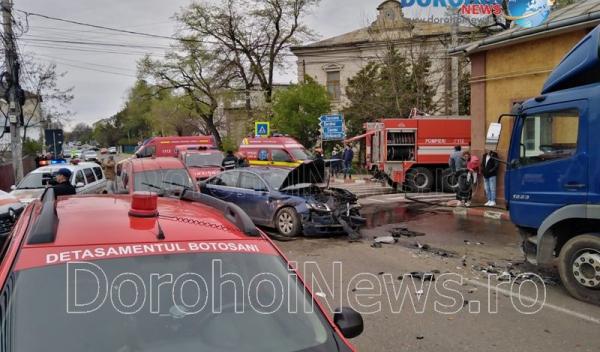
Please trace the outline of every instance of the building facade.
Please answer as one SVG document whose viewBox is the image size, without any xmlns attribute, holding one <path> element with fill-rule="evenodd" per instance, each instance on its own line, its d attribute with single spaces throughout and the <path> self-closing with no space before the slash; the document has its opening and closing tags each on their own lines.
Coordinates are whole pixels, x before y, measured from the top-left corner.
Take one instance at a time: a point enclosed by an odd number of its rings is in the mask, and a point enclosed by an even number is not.
<svg viewBox="0 0 600 352">
<path fill-rule="evenodd" d="M 514 104 L 539 95 L 545 81 L 554 68 L 574 45 L 579 41 L 592 29 L 600 23 L 600 0 L 595 0 L 581 1 L 552 12 L 546 23 L 538 27 L 526 29 L 516 27 L 479 41 L 456 47 L 450 50 L 451 55 L 467 55 L 471 62 L 471 79 L 472 151 L 477 155 L 482 155 L 486 150 L 485 139 L 487 129 L 490 123 L 497 122 L 499 115 L 510 113 Z M 503 126 L 500 142 L 497 147 L 500 158 L 505 160 L 512 127 L 512 120 L 508 118 L 502 120 Z M 531 126 L 527 132 L 526 141 L 533 148 L 542 145 L 545 137 L 538 126 Z M 574 126 L 558 126 L 556 131 L 551 131 L 555 135 L 570 135 Z M 503 166 L 498 181 L 498 197 L 504 200 Z M 483 191 L 479 189 L 479 198 L 483 197 Z M 494 145 L 486 148 L 497 148 Z"/>
<path fill-rule="evenodd" d="M 399 1 L 387 0 L 379 5 L 377 18 L 370 26 L 313 43 L 290 48 L 297 58 L 298 81 L 302 81 L 305 75 L 310 76 L 326 87 L 332 99 L 334 109 L 340 110 L 349 103 L 345 93 L 349 80 L 370 62 L 381 61 L 388 49 L 391 45 L 409 60 L 425 55 L 430 58 L 432 65 L 428 83 L 435 89 L 434 104 L 436 109 L 427 113 L 450 114 L 458 114 L 458 87 L 452 83 L 458 80 L 462 68 L 448 56 L 447 51 L 451 45 L 453 38 L 459 43 L 471 40 L 477 35 L 473 30 L 456 26 L 454 32 L 451 25 L 443 25 L 405 18 Z"/>
</svg>

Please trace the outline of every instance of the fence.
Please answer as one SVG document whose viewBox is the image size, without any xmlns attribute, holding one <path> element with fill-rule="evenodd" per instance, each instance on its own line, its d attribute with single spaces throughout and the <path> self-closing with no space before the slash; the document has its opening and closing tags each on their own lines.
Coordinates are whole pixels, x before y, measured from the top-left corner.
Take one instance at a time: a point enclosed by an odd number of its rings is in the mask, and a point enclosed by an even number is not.
<svg viewBox="0 0 600 352">
<path fill-rule="evenodd" d="M 6 163 L 1 165 L 0 166 L 0 190 L 6 191 L 10 191 L 10 187 L 15 184 L 14 171 L 12 163 Z M 35 169 L 35 158 L 30 156 L 26 156 L 23 160 L 24 175 Z"/>
</svg>

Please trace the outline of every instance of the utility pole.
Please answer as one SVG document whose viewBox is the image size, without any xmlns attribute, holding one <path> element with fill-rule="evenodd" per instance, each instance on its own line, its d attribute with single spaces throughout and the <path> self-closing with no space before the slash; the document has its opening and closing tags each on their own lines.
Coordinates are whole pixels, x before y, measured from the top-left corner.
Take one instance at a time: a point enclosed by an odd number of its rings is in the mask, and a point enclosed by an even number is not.
<svg viewBox="0 0 600 352">
<path fill-rule="evenodd" d="M 3 37 L 6 61 L 5 65 L 6 69 L 5 73 L 8 92 L 8 115 L 10 124 L 12 160 L 13 164 L 15 183 L 18 183 L 23 177 L 22 145 L 19 126 L 22 113 L 22 109 L 20 96 L 19 73 L 20 66 L 19 65 L 14 40 L 14 36 L 12 28 L 13 19 L 12 14 L 12 0 L 1 0 L 1 7 L 4 33 Z"/>
</svg>

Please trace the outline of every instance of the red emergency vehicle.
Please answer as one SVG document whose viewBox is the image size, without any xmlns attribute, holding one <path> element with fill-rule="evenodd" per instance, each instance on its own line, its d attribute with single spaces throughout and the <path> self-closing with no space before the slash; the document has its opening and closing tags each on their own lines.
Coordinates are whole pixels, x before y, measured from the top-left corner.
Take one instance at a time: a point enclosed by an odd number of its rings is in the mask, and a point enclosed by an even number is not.
<svg viewBox="0 0 600 352">
<path fill-rule="evenodd" d="M 196 190 L 197 186 L 188 170 L 185 166 L 179 159 L 170 157 L 154 157 L 150 158 L 131 158 L 123 160 L 116 165 L 116 189 L 118 193 L 133 193 L 139 191 L 151 191 L 161 194 L 174 193 L 181 193 L 183 189 L 191 189 Z"/>
<path fill-rule="evenodd" d="M 456 145 L 460 145 L 464 151 L 469 149 L 471 137 L 471 121 L 469 117 L 451 116 L 438 116 L 434 117 L 397 118 L 383 119 L 378 122 L 365 124 L 366 133 L 346 141 L 351 142 L 362 138 L 366 138 L 366 166 L 373 173 L 384 173 L 391 184 L 399 186 L 403 185 L 414 191 L 427 191 L 436 188 L 452 191 L 454 186 L 448 167 L 449 157 Z"/>
<path fill-rule="evenodd" d="M 167 137 L 153 137 L 145 140 L 135 153 L 138 158 L 155 156 L 159 157 L 165 156 L 176 157 L 176 151 L 175 147 L 181 145 L 196 145 L 205 146 L 208 148 L 216 148 L 213 136 L 169 136 Z"/>
<path fill-rule="evenodd" d="M 252 137 L 244 138 L 239 147 L 239 153 L 245 156 L 251 165 L 290 167 L 297 167 L 305 161 L 311 159 L 311 155 L 301 144 L 291 137 L 283 136 L 273 136 L 271 137 Z"/>
<path fill-rule="evenodd" d="M 179 198 L 158 198 L 151 191 L 127 195 L 71 196 L 56 198 L 51 187 L 41 200 L 36 200 L 23 213 L 6 243 L 0 265 L 1 305 L 0 316 L 3 326 L 0 342 L 5 351 L 293 351 L 353 351 L 347 339 L 359 335 L 363 328 L 361 315 L 345 307 L 331 319 L 303 282 L 299 275 L 269 238 L 254 226 L 249 217 L 237 206 L 196 192 L 187 192 Z"/>
<path fill-rule="evenodd" d="M 196 180 L 205 180 L 220 173 L 224 169 L 222 166 L 222 162 L 224 158 L 223 152 L 217 149 L 207 149 L 202 147 L 194 148 L 187 147 L 178 152 L 178 157 L 187 168 L 192 177 Z M 181 145 L 176 148 L 179 149 Z"/>
</svg>

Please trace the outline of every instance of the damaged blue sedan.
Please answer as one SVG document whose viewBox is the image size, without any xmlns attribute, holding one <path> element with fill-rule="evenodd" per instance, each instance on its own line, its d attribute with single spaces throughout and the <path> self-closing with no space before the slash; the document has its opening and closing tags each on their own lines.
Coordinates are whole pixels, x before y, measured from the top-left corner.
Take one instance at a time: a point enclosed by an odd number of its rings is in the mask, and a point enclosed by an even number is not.
<svg viewBox="0 0 600 352">
<path fill-rule="evenodd" d="M 366 221 L 360 215 L 356 196 L 347 190 L 329 187 L 326 181 L 325 162 L 321 159 L 302 164 L 293 170 L 279 168 L 261 167 L 241 168 L 220 173 L 201 184 L 201 191 L 214 197 L 237 204 L 249 215 L 256 225 L 274 228 L 282 235 L 291 237 L 302 233 L 310 235 L 346 234 L 354 238 L 359 237 L 358 230 Z"/>
</svg>

